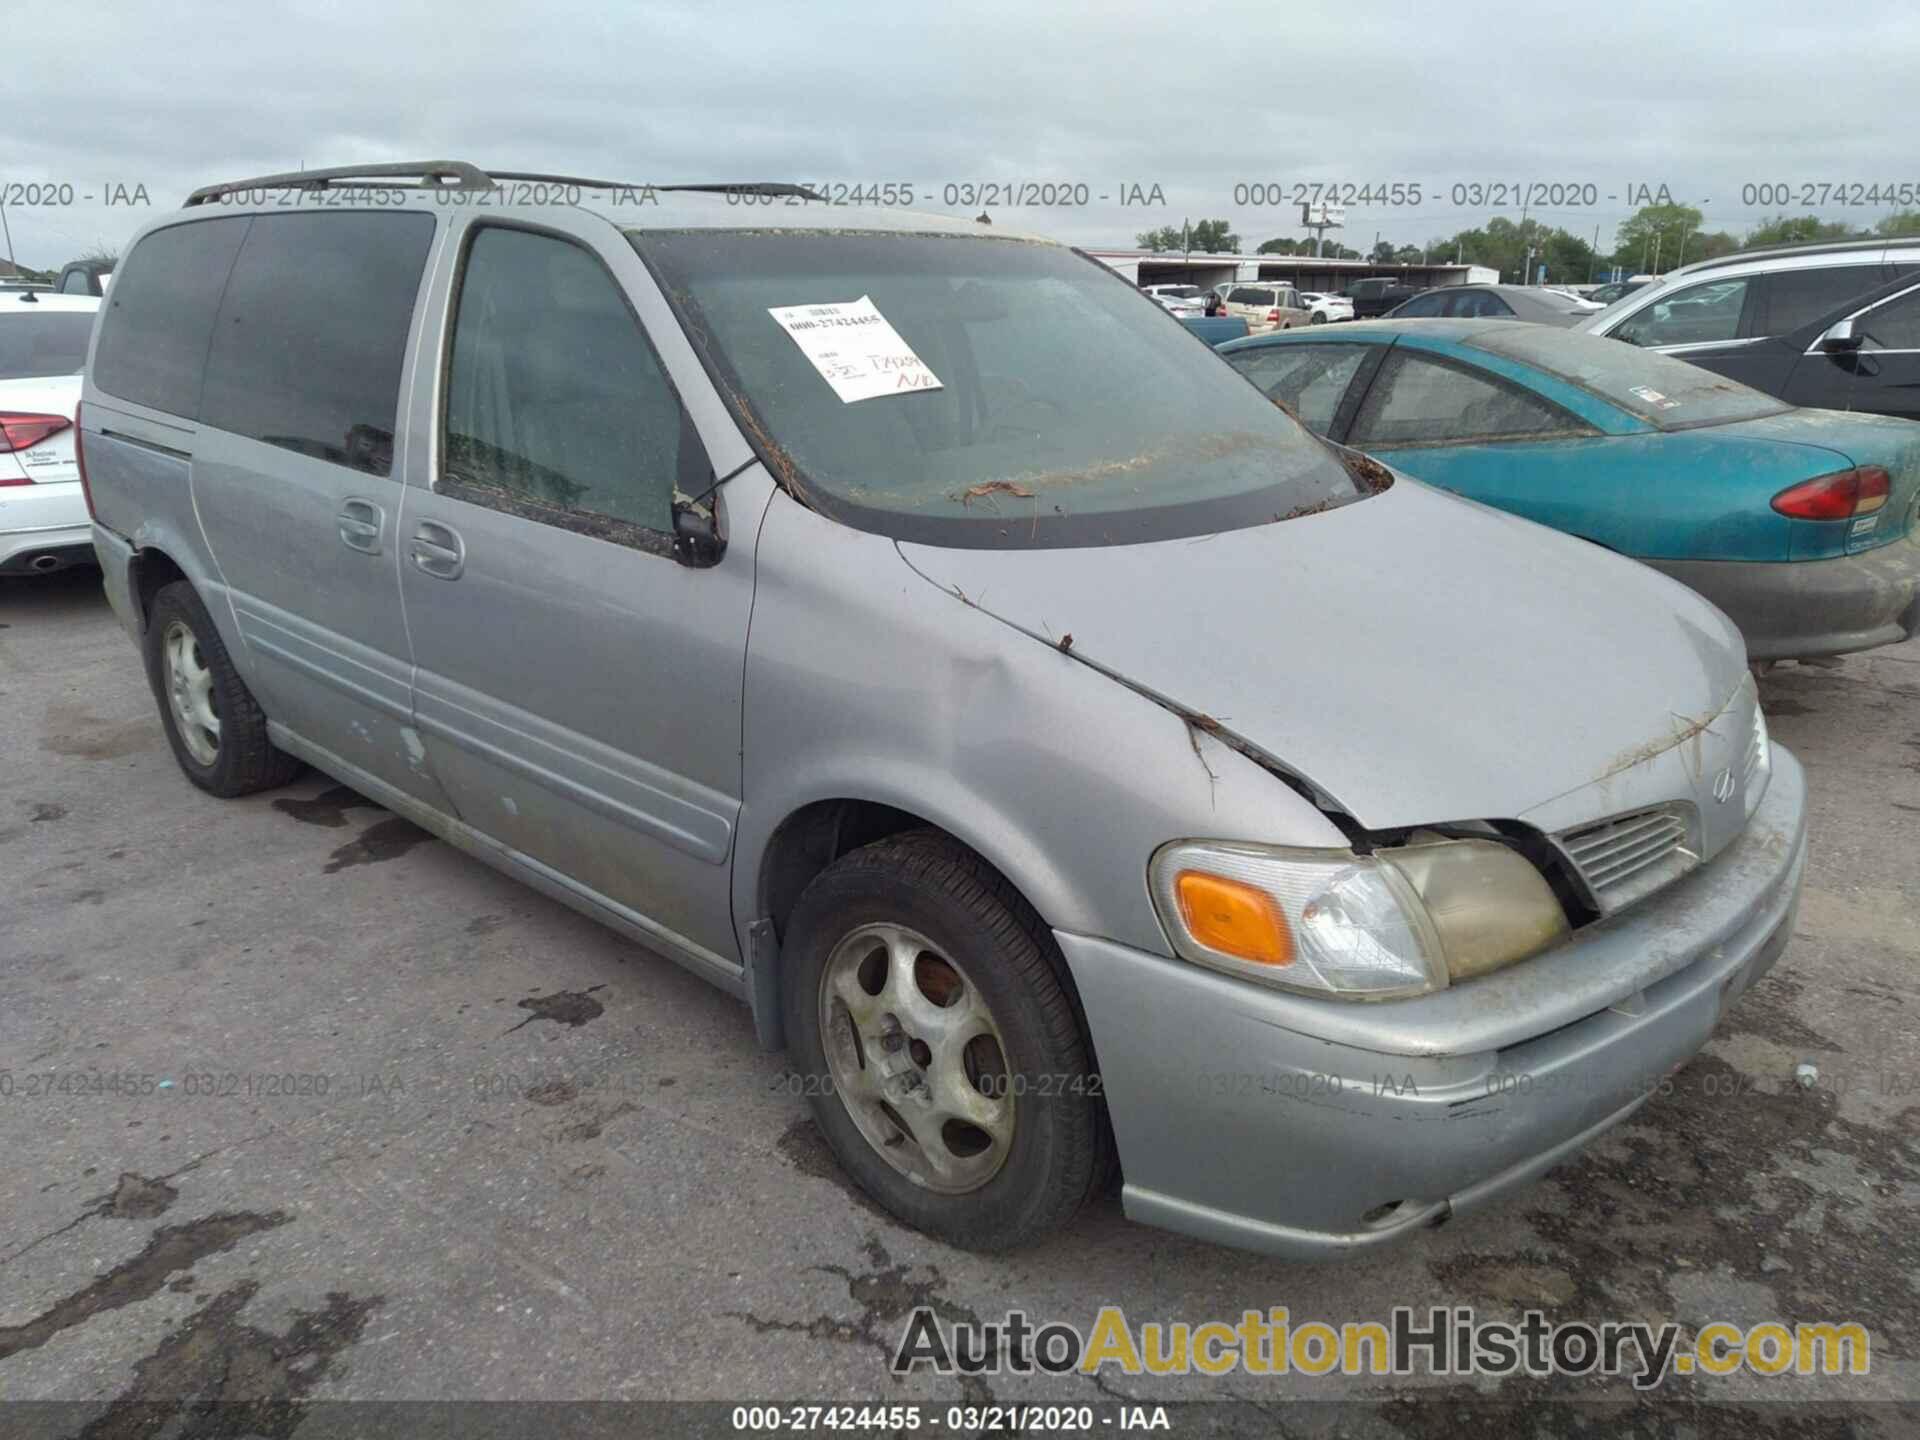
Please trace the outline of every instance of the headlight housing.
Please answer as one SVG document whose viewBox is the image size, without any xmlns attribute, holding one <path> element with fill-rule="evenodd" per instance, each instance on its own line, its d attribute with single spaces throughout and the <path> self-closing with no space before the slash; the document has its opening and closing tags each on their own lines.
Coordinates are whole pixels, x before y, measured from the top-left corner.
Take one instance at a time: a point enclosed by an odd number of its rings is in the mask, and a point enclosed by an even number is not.
<svg viewBox="0 0 1920 1440">
<path fill-rule="evenodd" d="M 1171 842 L 1155 853 L 1149 868 L 1151 895 L 1176 953 L 1189 961 L 1272 986 L 1352 999 L 1389 999 L 1424 994 L 1528 958 L 1570 933 L 1565 911 L 1540 872 L 1515 850 L 1494 840 L 1436 838 L 1362 855 L 1343 850 L 1305 849 L 1195 840 Z"/>
</svg>

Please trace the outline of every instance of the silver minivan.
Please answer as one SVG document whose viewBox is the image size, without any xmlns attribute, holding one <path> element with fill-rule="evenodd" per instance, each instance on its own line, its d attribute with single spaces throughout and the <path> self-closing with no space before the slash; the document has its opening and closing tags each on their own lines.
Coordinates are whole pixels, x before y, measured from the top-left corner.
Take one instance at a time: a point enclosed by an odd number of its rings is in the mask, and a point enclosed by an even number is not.
<svg viewBox="0 0 1920 1440">
<path fill-rule="evenodd" d="M 192 783 L 226 797 L 285 783 L 306 763 L 746 1000 L 762 1044 L 787 1047 L 821 1129 L 850 1175 L 898 1217 L 960 1246 L 1005 1247 L 1059 1224 L 1117 1171 L 1131 1217 L 1222 1242 L 1302 1258 L 1371 1247 L 1483 1204 L 1562 1159 L 1645 1103 L 1788 942 L 1806 855 L 1802 770 L 1767 734 L 1735 628 L 1689 590 L 1603 550 L 1437 492 L 1315 438 L 1148 300 L 1069 248 L 959 219 L 829 206 L 796 189 L 609 189 L 579 205 L 522 203 L 527 179 L 442 162 L 212 186 L 138 235 L 105 298 L 81 406 L 81 456 L 109 598 L 142 651 L 171 748 Z"/>
</svg>

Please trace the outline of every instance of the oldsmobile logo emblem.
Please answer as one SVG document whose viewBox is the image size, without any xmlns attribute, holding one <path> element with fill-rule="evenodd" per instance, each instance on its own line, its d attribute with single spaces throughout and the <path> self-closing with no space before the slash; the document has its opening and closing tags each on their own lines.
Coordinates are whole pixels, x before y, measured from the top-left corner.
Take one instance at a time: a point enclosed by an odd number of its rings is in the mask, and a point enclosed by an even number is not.
<svg viewBox="0 0 1920 1440">
<path fill-rule="evenodd" d="M 1711 792 L 1715 800 L 1721 803 L 1727 802 L 1734 794 L 1736 787 L 1736 781 L 1732 770 L 1728 768 L 1720 771 L 1714 779 Z"/>
</svg>

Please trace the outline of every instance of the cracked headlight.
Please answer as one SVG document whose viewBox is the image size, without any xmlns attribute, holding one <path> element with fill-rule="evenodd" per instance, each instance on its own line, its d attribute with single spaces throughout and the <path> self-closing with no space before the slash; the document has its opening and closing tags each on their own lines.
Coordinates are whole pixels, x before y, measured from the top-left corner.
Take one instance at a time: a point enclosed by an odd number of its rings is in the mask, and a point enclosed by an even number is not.
<svg viewBox="0 0 1920 1440">
<path fill-rule="evenodd" d="M 1518 852 L 1494 841 L 1445 838 L 1358 855 L 1348 851 L 1296 849 L 1227 842 L 1178 841 L 1162 847 L 1150 862 L 1150 891 L 1176 953 L 1186 960 L 1276 987 L 1354 999 L 1387 999 L 1423 994 L 1503 967 L 1542 951 L 1569 933 L 1565 912 L 1542 875 Z"/>
</svg>

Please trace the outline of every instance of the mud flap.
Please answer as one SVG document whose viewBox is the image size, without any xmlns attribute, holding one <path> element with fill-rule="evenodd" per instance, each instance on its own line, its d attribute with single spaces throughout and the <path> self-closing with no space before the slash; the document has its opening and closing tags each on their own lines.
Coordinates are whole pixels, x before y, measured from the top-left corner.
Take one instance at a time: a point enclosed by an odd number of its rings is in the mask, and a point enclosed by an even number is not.
<svg viewBox="0 0 1920 1440">
<path fill-rule="evenodd" d="M 764 1050 L 777 1053 L 785 1048 L 784 1036 L 779 1007 L 778 972 L 779 945 L 771 918 L 763 917 L 749 925 L 747 955 L 747 991 L 757 1040 Z"/>
</svg>

